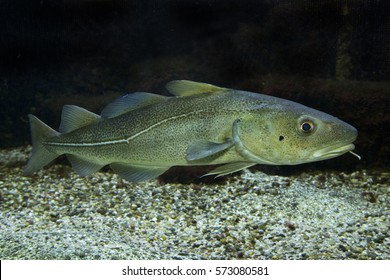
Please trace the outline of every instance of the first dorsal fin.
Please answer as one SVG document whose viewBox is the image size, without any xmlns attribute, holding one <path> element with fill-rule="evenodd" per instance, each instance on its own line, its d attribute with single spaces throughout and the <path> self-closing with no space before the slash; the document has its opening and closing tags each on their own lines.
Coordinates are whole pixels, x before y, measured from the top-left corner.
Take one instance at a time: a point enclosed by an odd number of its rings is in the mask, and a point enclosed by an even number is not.
<svg viewBox="0 0 390 280">
<path fill-rule="evenodd" d="M 75 105 L 64 105 L 62 110 L 61 121 L 59 129 L 60 133 L 67 133 L 90 124 L 94 123 L 100 119 L 100 116 L 85 109 Z"/>
<path fill-rule="evenodd" d="M 197 95 L 197 94 L 208 93 L 218 92 L 219 91 L 224 90 L 224 88 L 218 87 L 210 84 L 185 80 L 176 80 L 169 82 L 166 86 L 167 90 L 172 94 L 179 97 Z"/>
<path fill-rule="evenodd" d="M 109 104 L 103 109 L 101 113 L 101 117 L 106 118 L 112 118 L 121 115 L 130 111 L 154 104 L 159 103 L 166 100 L 168 97 L 160 95 L 144 92 L 137 92 L 135 93 L 127 94 L 118 98 Z"/>
</svg>

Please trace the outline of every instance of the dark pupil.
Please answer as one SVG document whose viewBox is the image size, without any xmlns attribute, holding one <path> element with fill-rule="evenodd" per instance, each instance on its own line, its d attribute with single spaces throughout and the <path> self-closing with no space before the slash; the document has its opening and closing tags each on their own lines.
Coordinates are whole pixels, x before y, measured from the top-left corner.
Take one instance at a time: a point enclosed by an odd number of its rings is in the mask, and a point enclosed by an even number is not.
<svg viewBox="0 0 390 280">
<path fill-rule="evenodd" d="M 303 123 L 302 126 L 302 130 L 305 132 L 307 132 L 311 130 L 311 125 L 308 123 Z"/>
</svg>

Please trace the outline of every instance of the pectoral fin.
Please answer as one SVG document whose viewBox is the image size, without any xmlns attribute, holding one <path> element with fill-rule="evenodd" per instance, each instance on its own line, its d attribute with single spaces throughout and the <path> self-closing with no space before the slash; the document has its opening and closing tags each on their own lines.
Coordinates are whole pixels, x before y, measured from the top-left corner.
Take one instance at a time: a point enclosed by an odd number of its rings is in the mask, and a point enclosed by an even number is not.
<svg viewBox="0 0 390 280">
<path fill-rule="evenodd" d="M 243 162 L 232 162 L 234 163 L 229 163 L 218 167 L 210 172 L 204 175 L 204 176 L 213 175 L 217 175 L 217 177 L 225 175 L 239 171 L 243 169 L 248 168 L 256 164 L 257 163 Z"/>
<path fill-rule="evenodd" d="M 112 163 L 110 166 L 119 176 L 131 182 L 136 182 L 149 180 L 153 179 L 157 177 L 169 169 L 169 167 L 154 166 L 136 165 L 121 163 Z"/>
<path fill-rule="evenodd" d="M 186 158 L 188 161 L 192 161 L 201 159 L 212 155 L 227 149 L 233 146 L 234 145 L 233 141 L 230 139 L 223 143 L 217 143 L 209 141 L 203 140 L 199 140 L 194 142 L 188 147 L 187 152 Z"/>
</svg>

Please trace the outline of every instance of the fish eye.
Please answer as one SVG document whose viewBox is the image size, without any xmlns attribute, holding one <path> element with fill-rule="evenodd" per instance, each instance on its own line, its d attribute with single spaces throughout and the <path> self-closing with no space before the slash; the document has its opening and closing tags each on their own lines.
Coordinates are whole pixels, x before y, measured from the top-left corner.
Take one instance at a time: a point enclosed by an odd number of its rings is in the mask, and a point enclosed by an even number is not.
<svg viewBox="0 0 390 280">
<path fill-rule="evenodd" d="M 305 133 L 309 133 L 313 131 L 315 129 L 315 125 L 314 125 L 313 121 L 309 120 L 303 120 L 300 124 L 299 128 L 301 132 Z"/>
</svg>

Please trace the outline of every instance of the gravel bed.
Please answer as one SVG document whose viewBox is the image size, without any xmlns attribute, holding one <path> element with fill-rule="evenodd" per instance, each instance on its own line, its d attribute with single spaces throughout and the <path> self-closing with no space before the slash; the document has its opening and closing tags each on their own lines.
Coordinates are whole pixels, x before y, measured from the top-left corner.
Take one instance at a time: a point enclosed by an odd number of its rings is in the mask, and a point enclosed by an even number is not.
<svg viewBox="0 0 390 280">
<path fill-rule="evenodd" d="M 100 172 L 84 178 L 78 176 L 66 165 L 54 164 L 30 177 L 22 177 L 22 169 L 30 152 L 30 147 L 9 150 L 0 150 L 0 259 L 7 259 L 390 259 L 390 172 L 362 170 L 351 173 L 327 172 L 304 173 L 287 177 L 267 175 L 261 172 L 242 171 L 224 181 L 185 184 L 179 183 L 166 183 L 156 180 L 136 184 L 124 181 L 110 171 Z"/>
</svg>

